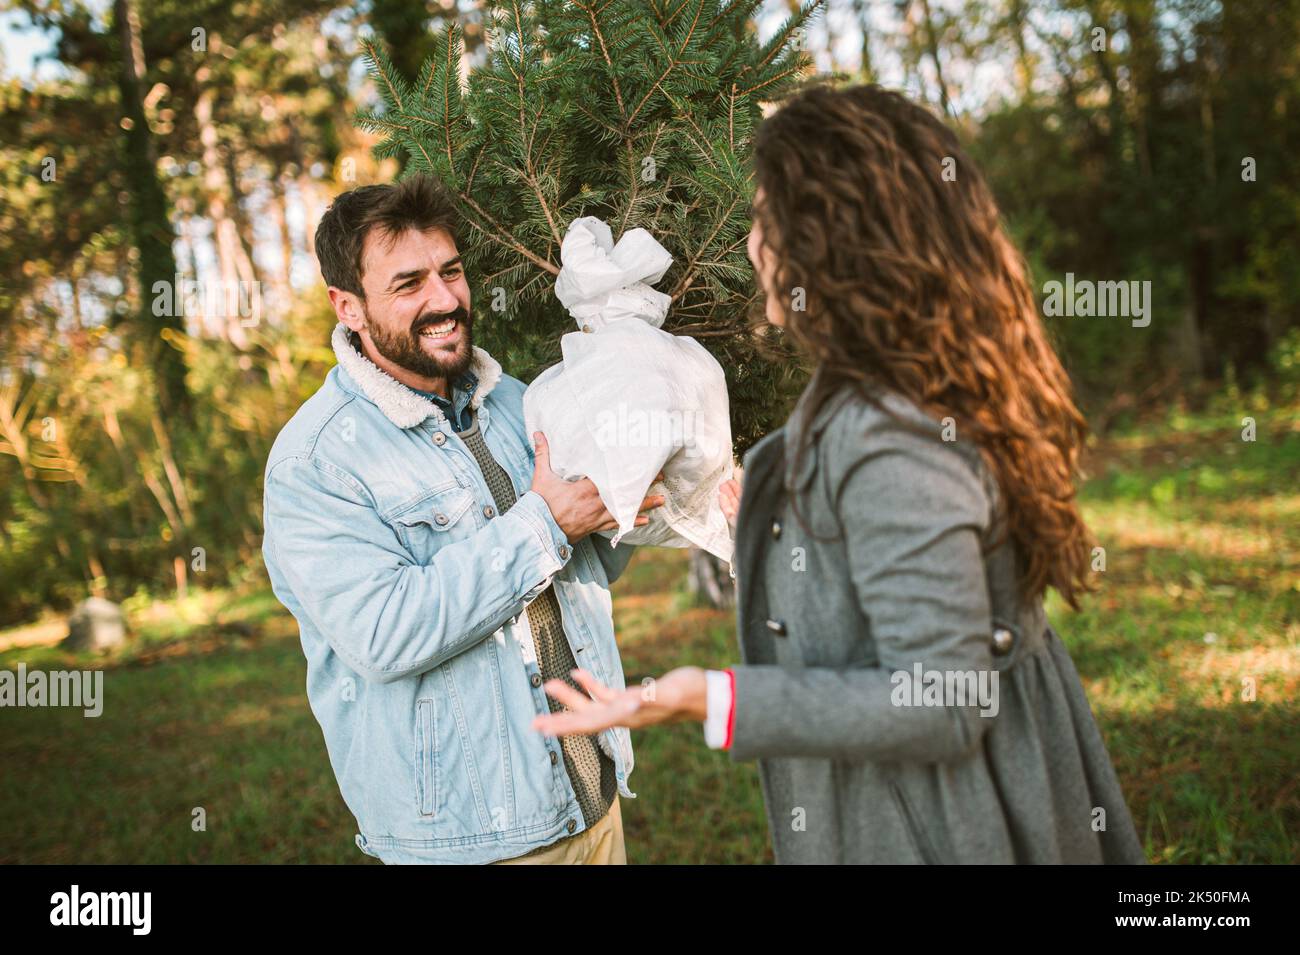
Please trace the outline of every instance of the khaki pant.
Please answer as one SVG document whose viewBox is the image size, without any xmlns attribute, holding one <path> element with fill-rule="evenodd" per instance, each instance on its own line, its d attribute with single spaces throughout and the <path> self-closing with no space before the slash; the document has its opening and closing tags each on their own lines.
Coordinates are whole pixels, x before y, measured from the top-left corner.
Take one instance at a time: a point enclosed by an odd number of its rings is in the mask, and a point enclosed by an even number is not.
<svg viewBox="0 0 1300 955">
<path fill-rule="evenodd" d="M 627 864 L 619 799 L 616 795 L 608 813 L 596 825 L 581 833 L 561 840 L 545 849 L 523 856 L 499 861 L 495 864 Z"/>
</svg>

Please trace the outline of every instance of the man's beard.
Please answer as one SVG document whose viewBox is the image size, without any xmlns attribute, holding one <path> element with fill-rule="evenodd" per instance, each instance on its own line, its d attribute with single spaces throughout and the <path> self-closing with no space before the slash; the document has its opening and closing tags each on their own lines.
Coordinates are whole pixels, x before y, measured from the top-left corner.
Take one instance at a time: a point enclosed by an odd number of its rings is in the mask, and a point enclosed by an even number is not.
<svg viewBox="0 0 1300 955">
<path fill-rule="evenodd" d="M 406 331 L 390 333 L 372 320 L 364 304 L 363 311 L 371 341 L 379 354 L 399 367 L 427 378 L 444 378 L 451 382 L 468 370 L 472 361 L 472 319 L 463 307 L 448 314 L 423 313 Z M 419 334 L 424 328 L 440 324 L 450 318 L 455 318 L 460 339 L 454 354 L 446 358 L 435 356 L 424 350 Z"/>
</svg>

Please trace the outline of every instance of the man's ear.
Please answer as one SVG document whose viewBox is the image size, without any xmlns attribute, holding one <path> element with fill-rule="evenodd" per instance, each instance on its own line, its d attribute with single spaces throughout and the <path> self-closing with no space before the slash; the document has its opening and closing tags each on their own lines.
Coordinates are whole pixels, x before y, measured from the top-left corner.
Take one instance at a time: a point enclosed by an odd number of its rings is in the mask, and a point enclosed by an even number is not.
<svg viewBox="0 0 1300 955">
<path fill-rule="evenodd" d="M 352 331 L 360 333 L 365 328 L 365 318 L 357 295 L 332 286 L 328 290 L 328 296 L 340 322 Z"/>
</svg>

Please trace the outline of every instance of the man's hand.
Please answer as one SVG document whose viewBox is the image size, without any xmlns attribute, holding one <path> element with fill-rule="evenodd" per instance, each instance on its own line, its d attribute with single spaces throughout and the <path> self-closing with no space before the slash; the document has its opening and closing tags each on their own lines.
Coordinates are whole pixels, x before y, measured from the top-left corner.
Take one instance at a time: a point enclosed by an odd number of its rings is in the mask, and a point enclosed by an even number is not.
<svg viewBox="0 0 1300 955">
<path fill-rule="evenodd" d="M 590 735 L 613 726 L 622 726 L 635 729 L 654 724 L 684 720 L 705 721 L 707 714 L 707 682 L 703 668 L 687 666 L 675 669 L 658 679 L 620 690 L 605 687 L 584 669 L 573 670 L 571 676 L 590 696 L 577 692 L 561 680 L 549 680 L 544 687 L 548 694 L 567 707 L 565 711 L 536 716 L 531 727 L 548 736 Z"/>
<path fill-rule="evenodd" d="M 535 453 L 535 467 L 531 488 L 545 500 L 554 519 L 571 543 L 575 543 L 594 531 L 615 529 L 618 525 L 602 501 L 593 482 L 588 477 L 574 482 L 565 481 L 552 471 L 549 461 L 549 447 L 544 435 L 539 431 L 534 433 Z M 639 509 L 643 512 L 663 504 L 665 499 L 660 495 L 651 495 L 644 499 Z M 648 524 L 649 518 L 642 514 L 635 519 L 635 526 Z"/>
</svg>

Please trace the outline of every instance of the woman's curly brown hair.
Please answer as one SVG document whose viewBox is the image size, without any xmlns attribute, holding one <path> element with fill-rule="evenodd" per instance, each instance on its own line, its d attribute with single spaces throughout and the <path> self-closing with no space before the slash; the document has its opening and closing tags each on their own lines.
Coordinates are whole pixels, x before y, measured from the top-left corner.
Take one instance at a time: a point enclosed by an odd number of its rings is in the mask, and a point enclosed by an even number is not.
<svg viewBox="0 0 1300 955">
<path fill-rule="evenodd" d="M 949 128 L 923 108 L 892 91 L 869 85 L 835 89 L 821 85 L 795 95 L 762 123 L 755 137 L 754 165 L 764 200 L 755 206 L 765 243 L 776 257 L 776 289 L 804 289 L 804 310 L 792 310 L 793 296 L 782 296 L 786 333 L 818 366 L 810 399 L 812 412 L 845 383 L 873 402 L 882 388 L 903 395 L 936 418 L 953 416 L 960 432 L 974 441 L 997 481 L 1004 504 L 1004 530 L 1016 542 L 1025 596 L 1036 597 L 1053 586 L 1073 608 L 1086 590 L 1091 541 L 1076 502 L 1075 479 L 1086 423 L 1072 400 L 1070 383 L 1039 318 L 1025 262 L 1007 235 L 991 192 Z"/>
</svg>

